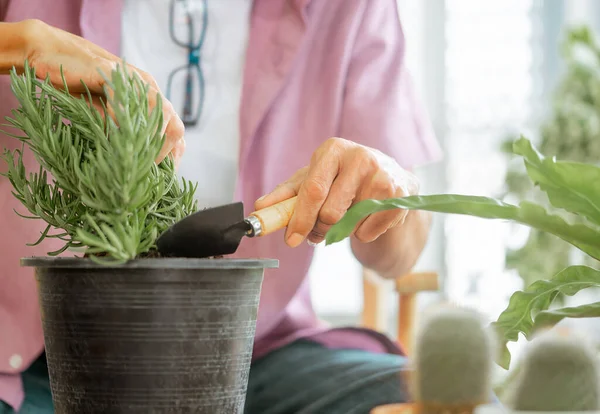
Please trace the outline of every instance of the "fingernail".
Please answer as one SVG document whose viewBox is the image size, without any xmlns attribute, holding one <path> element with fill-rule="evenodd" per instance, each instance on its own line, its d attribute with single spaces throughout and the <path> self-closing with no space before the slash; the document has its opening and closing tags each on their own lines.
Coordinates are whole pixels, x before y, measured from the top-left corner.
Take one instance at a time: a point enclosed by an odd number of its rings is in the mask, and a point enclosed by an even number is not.
<svg viewBox="0 0 600 414">
<path fill-rule="evenodd" d="M 313 242 L 308 239 L 306 239 L 307 244 L 312 247 L 315 247 L 319 245 L 319 243 L 317 243 Z"/>
<path fill-rule="evenodd" d="M 264 200 L 269 195 L 267 194 L 264 195 L 257 199 L 258 202 L 259 200 L 259 202 Z"/>
<path fill-rule="evenodd" d="M 301 244 L 304 238 L 301 234 L 295 233 L 294 233 L 287 239 L 288 245 L 290 245 L 292 247 L 296 247 Z"/>
</svg>

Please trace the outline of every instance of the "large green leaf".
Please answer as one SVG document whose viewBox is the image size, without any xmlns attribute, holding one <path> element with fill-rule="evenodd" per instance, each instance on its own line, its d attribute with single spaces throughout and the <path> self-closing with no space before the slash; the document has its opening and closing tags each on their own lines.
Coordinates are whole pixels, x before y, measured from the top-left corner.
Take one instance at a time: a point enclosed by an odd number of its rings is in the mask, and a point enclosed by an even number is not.
<svg viewBox="0 0 600 414">
<path fill-rule="evenodd" d="M 600 225 L 600 167 L 590 164 L 574 162 L 558 161 L 553 158 L 546 158 L 534 148 L 529 140 L 521 138 L 513 144 L 513 151 L 524 158 L 526 168 L 531 180 L 547 194 L 550 202 L 553 206 L 584 217 L 597 225 Z"/>
<path fill-rule="evenodd" d="M 534 328 L 535 329 L 548 326 L 553 326 L 566 318 L 591 318 L 600 317 L 600 301 L 588 304 L 574 307 L 566 307 L 558 309 L 543 311 L 539 313 L 535 319 Z"/>
<path fill-rule="evenodd" d="M 591 256 L 600 260 L 600 228 L 590 225 L 569 223 L 559 216 L 550 214 L 541 206 L 528 202 L 524 202 L 517 206 L 505 203 L 496 199 L 485 197 L 447 194 L 443 195 L 415 196 L 382 200 L 364 200 L 351 207 L 340 221 L 330 228 L 326 235 L 326 245 L 338 242 L 348 237 L 353 231 L 356 226 L 364 217 L 381 211 L 399 208 L 465 215 L 483 218 L 511 220 L 555 235 L 574 245 Z"/>
<path fill-rule="evenodd" d="M 568 296 L 572 296 L 585 289 L 596 287 L 600 287 L 600 271 L 586 266 L 571 266 L 558 273 L 551 280 L 538 280 L 522 291 L 515 292 L 511 297 L 507 308 L 502 312 L 497 321 L 492 324 L 499 334 L 502 342 L 502 353 L 498 362 L 503 367 L 508 369 L 510 362 L 510 355 L 506 346 L 509 341 L 517 341 L 520 332 L 528 339 L 535 330 L 541 326 L 547 327 L 559 322 L 562 318 L 561 311 L 567 317 L 585 317 L 598 315 L 598 307 L 586 305 L 580 307 L 551 311 L 549 309 L 557 295 L 562 294 Z M 543 318 L 540 322 L 536 321 L 537 317 Z"/>
</svg>

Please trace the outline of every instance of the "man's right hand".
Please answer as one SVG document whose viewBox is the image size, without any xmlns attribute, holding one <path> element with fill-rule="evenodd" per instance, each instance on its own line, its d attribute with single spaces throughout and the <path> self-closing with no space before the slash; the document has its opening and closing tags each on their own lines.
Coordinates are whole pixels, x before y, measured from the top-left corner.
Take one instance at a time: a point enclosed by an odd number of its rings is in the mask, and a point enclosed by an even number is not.
<svg viewBox="0 0 600 414">
<path fill-rule="evenodd" d="M 81 93 L 85 91 L 80 81 L 85 83 L 91 93 L 100 96 L 104 95 L 105 80 L 101 73 L 108 77 L 118 64 L 123 64 L 122 60 L 101 47 L 83 38 L 49 25 L 39 20 L 25 20 L 17 24 L 25 40 L 23 53 L 19 71 L 27 58 L 30 66 L 35 68 L 37 77 L 44 79 L 47 75 L 56 87 L 62 87 L 61 65 L 69 91 L 73 93 Z M 164 118 L 163 131 L 166 135 L 165 143 L 158 156 L 157 163 L 163 160 L 168 154 L 172 154 L 177 166 L 185 149 L 184 132 L 184 124 L 176 113 L 172 105 L 162 94 L 154 78 L 147 73 L 133 66 L 128 64 L 127 69 L 136 72 L 149 87 L 148 98 L 151 110 L 156 106 L 157 96 L 161 98 Z"/>
</svg>

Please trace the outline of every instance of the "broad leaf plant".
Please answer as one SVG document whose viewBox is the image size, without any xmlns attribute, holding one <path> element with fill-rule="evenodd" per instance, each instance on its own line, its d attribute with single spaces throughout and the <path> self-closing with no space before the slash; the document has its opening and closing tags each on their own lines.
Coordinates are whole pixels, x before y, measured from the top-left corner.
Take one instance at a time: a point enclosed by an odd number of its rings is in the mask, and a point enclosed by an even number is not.
<svg viewBox="0 0 600 414">
<path fill-rule="evenodd" d="M 600 46 L 591 29 L 585 25 L 568 28 L 565 32 L 561 50 L 565 68 L 554 90 L 548 106 L 548 113 L 536 132 L 535 145 L 541 153 L 562 160 L 595 163 L 600 162 Z M 506 267 L 517 271 L 526 286 L 540 279 L 547 279 L 567 266 L 576 264 L 593 265 L 593 260 L 588 256 L 578 254 L 573 247 L 550 233 L 529 228 L 526 242 L 517 248 L 506 249 Z M 551 208 L 545 193 L 533 185 L 527 174 L 519 157 L 514 157 L 512 153 L 512 145 L 517 136 L 511 136 L 505 141 L 506 151 L 509 155 L 508 160 L 508 168 L 505 179 L 505 193 L 500 198 L 514 202 L 529 200 Z M 560 304 L 560 295 L 556 300 L 556 305 Z M 552 211 L 559 214 L 561 210 Z"/>
<path fill-rule="evenodd" d="M 578 265 L 567 267 L 547 280 L 538 280 L 524 289 L 513 294 L 507 307 L 493 324 L 502 341 L 502 351 L 497 362 L 507 370 L 510 364 L 510 354 L 506 346 L 509 341 L 517 341 L 521 332 L 528 340 L 537 329 L 551 327 L 565 318 L 577 318 L 600 317 L 600 301 L 576 307 L 553 308 L 552 305 L 558 295 L 572 296 L 585 289 L 600 287 L 600 271 L 598 267 L 600 259 L 600 166 L 588 163 L 565 161 L 544 157 L 526 138 L 522 137 L 513 143 L 513 152 L 523 159 L 527 173 L 532 183 L 545 193 L 553 209 L 560 209 L 564 214 L 557 214 L 534 202 L 524 201 L 517 205 L 509 204 L 493 198 L 452 194 L 413 196 L 383 200 L 364 200 L 352 206 L 341 220 L 329 230 L 326 236 L 326 244 L 336 243 L 348 237 L 359 222 L 368 215 L 381 211 L 393 209 L 423 210 L 441 213 L 459 214 L 489 219 L 501 219 L 525 225 L 537 230 L 555 235 L 583 252 L 592 259 L 596 266 Z"/>
<path fill-rule="evenodd" d="M 85 255 L 97 262 L 122 263 L 132 259 L 156 254 L 155 242 L 159 234 L 177 221 L 196 210 L 195 185 L 177 177 L 173 160 L 169 157 L 157 165 L 154 161 L 157 157 L 164 141 L 162 107 L 160 98 L 152 111 L 148 104 L 147 85 L 135 74 L 129 73 L 124 66 L 118 66 L 106 80 L 106 101 L 93 106 L 90 91 L 77 97 L 71 94 L 64 78 L 62 88 L 54 87 L 49 79 L 40 80 L 26 61 L 24 73 L 19 74 L 13 69 L 10 75 L 12 91 L 18 100 L 19 106 L 6 121 L 21 134 L 8 134 L 22 142 L 21 148 L 11 151 L 5 148 L 2 158 L 7 163 L 7 170 L 4 174 L 11 182 L 14 195 L 28 211 L 24 218 L 43 220 L 47 225 L 35 245 L 47 238 L 58 238 L 65 243 L 61 249 L 47 254 L 57 255 L 68 249 L 84 251 Z M 23 161 L 24 151 L 32 151 L 39 164 L 38 171 L 27 171 Z"/>
</svg>

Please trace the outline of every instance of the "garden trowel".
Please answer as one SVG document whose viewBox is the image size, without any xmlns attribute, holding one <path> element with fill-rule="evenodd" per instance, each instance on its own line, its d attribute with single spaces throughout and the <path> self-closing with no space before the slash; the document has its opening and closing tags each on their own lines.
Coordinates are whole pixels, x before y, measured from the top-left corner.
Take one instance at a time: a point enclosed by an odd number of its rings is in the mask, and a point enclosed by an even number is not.
<svg viewBox="0 0 600 414">
<path fill-rule="evenodd" d="M 161 255 L 174 257 L 203 258 L 231 254 L 236 251 L 243 237 L 258 237 L 270 234 L 287 226 L 291 218 L 295 208 L 297 196 L 261 210 L 251 213 L 248 217 L 244 217 L 243 202 L 238 202 L 199 211 L 188 216 L 176 223 L 159 236 L 157 243 L 157 248 Z"/>
</svg>

